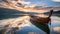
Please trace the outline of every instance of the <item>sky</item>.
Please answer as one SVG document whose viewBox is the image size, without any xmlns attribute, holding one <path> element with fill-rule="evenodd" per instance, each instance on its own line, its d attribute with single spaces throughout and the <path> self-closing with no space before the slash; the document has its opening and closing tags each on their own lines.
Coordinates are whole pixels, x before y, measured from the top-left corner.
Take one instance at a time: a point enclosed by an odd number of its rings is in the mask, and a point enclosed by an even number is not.
<svg viewBox="0 0 60 34">
<path fill-rule="evenodd" d="M 57 9 L 60 9 L 59 6 L 60 8 L 60 0 L 0 0 L 0 3 L 6 5 L 3 3 L 7 3 L 7 1 L 10 5 L 11 3 L 13 7 L 18 8 L 16 7 L 21 7 L 25 8 L 30 7 L 32 8 L 37 7 L 37 9 L 40 5 L 40 7 L 45 9 L 46 7 L 52 7 L 56 10 L 56 8 L 53 7 L 58 7 Z M 4 5 L 4 7 L 5 7 L 5 6 Z M 49 9 L 50 9 L 51 8 L 49 8 Z"/>
<path fill-rule="evenodd" d="M 3 1 L 7 2 L 6 1 L 10 2 L 11 1 L 11 3 L 16 4 L 17 4 L 17 2 L 22 4 L 23 6 L 25 4 L 29 6 L 38 6 L 49 7 L 57 7 L 55 6 L 59 7 L 58 6 L 60 7 L 60 0 L 4 0 L 0 0 L 0 2 Z"/>
<path fill-rule="evenodd" d="M 32 5 L 38 5 L 43 6 L 47 6 L 51 7 L 60 6 L 60 0 L 25 0 L 23 1 L 30 2 L 31 2 Z"/>
</svg>

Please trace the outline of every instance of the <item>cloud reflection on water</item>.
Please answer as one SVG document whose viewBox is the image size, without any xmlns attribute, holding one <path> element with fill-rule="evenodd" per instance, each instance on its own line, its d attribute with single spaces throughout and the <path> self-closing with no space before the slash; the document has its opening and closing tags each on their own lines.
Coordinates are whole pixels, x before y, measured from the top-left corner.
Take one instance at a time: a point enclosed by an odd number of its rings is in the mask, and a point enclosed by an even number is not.
<svg viewBox="0 0 60 34">
<path fill-rule="evenodd" d="M 56 32 L 60 33 L 60 27 L 55 27 L 52 29 Z"/>
<path fill-rule="evenodd" d="M 60 17 L 54 16 L 51 17 L 52 21 L 51 19 L 52 22 L 51 23 L 51 34 L 60 34 Z"/>
</svg>

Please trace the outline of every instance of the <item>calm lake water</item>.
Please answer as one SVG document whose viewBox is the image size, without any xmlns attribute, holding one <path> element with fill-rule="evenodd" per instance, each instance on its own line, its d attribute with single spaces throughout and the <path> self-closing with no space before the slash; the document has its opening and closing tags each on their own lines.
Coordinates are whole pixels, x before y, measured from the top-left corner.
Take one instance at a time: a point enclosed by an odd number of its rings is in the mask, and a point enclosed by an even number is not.
<svg viewBox="0 0 60 34">
<path fill-rule="evenodd" d="M 19 18 L 14 18 L 14 19 L 12 18 L 8 19 L 0 20 L 0 29 L 2 27 L 3 29 L 3 26 L 9 24 L 9 22 L 14 24 L 11 26 L 16 26 L 16 24 L 21 22 L 22 23 L 24 23 L 18 27 L 20 28 L 16 31 L 16 34 L 47 34 L 45 32 L 33 25 L 28 21 L 30 20 L 25 20 L 24 22 L 24 19 L 23 20 L 23 21 L 21 20 L 22 18 L 18 17 Z M 54 16 L 52 16 L 51 19 L 52 23 L 51 21 L 50 31 L 51 29 L 51 34 L 60 34 L 60 17 Z M 11 27 L 8 31 L 8 33 L 11 33 L 9 31 L 12 31 Z M 12 22 L 12 20 L 13 20 L 13 21 Z M 15 20 L 15 21 L 14 22 L 14 20 Z M 24 16 L 23 19 L 24 17 L 25 18 Z"/>
</svg>

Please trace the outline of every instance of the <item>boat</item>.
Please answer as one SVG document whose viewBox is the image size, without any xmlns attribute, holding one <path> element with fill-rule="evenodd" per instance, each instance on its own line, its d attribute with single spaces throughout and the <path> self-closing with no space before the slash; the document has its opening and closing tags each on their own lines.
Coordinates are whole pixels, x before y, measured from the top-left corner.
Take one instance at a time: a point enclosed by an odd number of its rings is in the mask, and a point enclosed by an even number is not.
<svg viewBox="0 0 60 34">
<path fill-rule="evenodd" d="M 50 10 L 49 16 L 47 17 L 39 17 L 34 15 L 30 15 L 30 22 L 34 24 L 34 22 L 35 22 L 42 23 L 40 22 L 47 24 L 50 22 L 51 25 L 51 18 L 50 18 L 52 14 L 53 10 Z"/>
</svg>

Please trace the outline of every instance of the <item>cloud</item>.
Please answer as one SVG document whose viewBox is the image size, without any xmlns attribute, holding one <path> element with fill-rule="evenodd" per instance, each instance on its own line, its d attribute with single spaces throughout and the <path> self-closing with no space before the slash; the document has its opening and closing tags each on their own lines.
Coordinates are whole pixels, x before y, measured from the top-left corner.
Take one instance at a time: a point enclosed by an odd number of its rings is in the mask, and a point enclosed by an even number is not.
<svg viewBox="0 0 60 34">
<path fill-rule="evenodd" d="M 24 7 L 25 8 L 29 7 L 31 3 L 32 2 L 27 2 L 23 0 L 24 1 L 18 1 L 18 3 L 21 3 Z"/>
<path fill-rule="evenodd" d="M 30 2 L 20 1 L 19 2 L 19 3 L 26 4 L 30 4 Z"/>
<path fill-rule="evenodd" d="M 60 0 L 51 0 L 55 2 L 60 2 Z"/>
<path fill-rule="evenodd" d="M 33 3 L 29 1 L 27 2 L 24 0 L 2 0 L 3 1 L 7 2 L 6 1 L 9 3 L 18 7 L 25 7 L 23 8 L 29 7 L 33 7 L 37 6 L 48 7 L 47 3 L 39 2 L 38 2 L 34 4 L 31 4 Z M 0 0 L 0 1 L 1 1 L 1 0 Z"/>
<path fill-rule="evenodd" d="M 40 2 L 39 1 L 36 5 L 44 7 L 47 7 L 48 6 L 47 3 Z"/>
<path fill-rule="evenodd" d="M 37 4 L 32 4 L 31 7 L 41 6 L 42 7 L 49 7 L 47 3 L 39 2 L 35 3 Z"/>
<path fill-rule="evenodd" d="M 25 7 L 28 7 L 31 3 L 31 2 L 19 1 L 17 2 L 20 3 Z"/>
<path fill-rule="evenodd" d="M 16 5 L 14 6 L 21 7 L 28 7 L 31 3 L 32 2 L 27 2 L 23 0 L 0 0 L 0 3 L 4 4 L 2 3 L 7 4 L 7 3 L 9 4 Z"/>
</svg>

